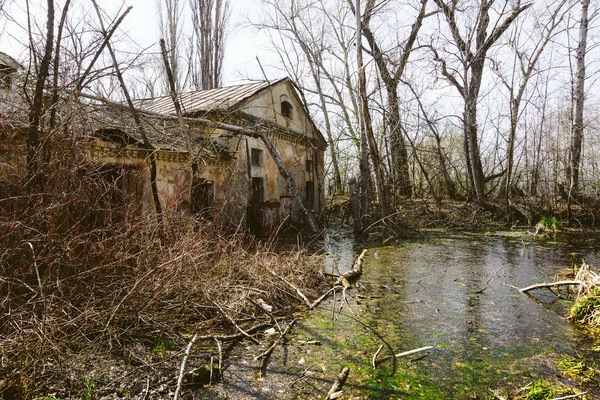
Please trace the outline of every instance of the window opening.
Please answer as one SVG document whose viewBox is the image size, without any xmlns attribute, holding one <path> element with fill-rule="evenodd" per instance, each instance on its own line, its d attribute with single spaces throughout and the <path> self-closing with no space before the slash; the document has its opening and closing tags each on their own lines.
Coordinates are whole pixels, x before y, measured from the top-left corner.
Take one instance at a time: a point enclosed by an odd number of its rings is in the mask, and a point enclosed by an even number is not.
<svg viewBox="0 0 600 400">
<path fill-rule="evenodd" d="M 282 101 L 281 104 L 281 114 L 285 117 L 289 119 L 292 119 L 293 117 L 293 106 L 287 101 Z"/>
<path fill-rule="evenodd" d="M 314 182 L 312 181 L 306 181 L 306 196 L 307 206 L 310 210 L 314 208 Z"/>
<path fill-rule="evenodd" d="M 307 159 L 306 162 L 306 172 L 308 173 L 312 173 L 313 171 L 313 160 Z"/>
<path fill-rule="evenodd" d="M 194 185 L 192 193 L 192 211 L 194 215 L 196 215 L 213 207 L 214 203 L 214 182 L 203 179 L 199 179 Z"/>
<path fill-rule="evenodd" d="M 257 166 L 263 166 L 263 151 L 259 149 L 253 148 L 251 150 L 251 161 L 252 165 Z"/>
</svg>

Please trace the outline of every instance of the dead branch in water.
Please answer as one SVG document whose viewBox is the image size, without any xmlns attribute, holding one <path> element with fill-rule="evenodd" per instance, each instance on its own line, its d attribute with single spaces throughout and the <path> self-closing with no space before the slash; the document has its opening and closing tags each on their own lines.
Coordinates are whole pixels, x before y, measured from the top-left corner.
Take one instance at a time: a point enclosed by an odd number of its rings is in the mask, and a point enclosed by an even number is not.
<svg viewBox="0 0 600 400">
<path fill-rule="evenodd" d="M 423 347 L 403 352 L 396 354 L 393 356 L 389 356 L 381 359 L 379 362 L 381 362 L 394 358 L 398 358 L 418 353 L 424 351 L 433 349 L 433 346 L 425 346 Z"/>
<path fill-rule="evenodd" d="M 368 249 L 364 249 L 356 260 L 352 269 L 341 276 L 337 279 L 333 286 L 342 286 L 346 289 L 350 287 L 352 282 L 354 282 L 362 273 L 362 265 L 363 259 Z"/>
<path fill-rule="evenodd" d="M 328 392 L 327 397 L 326 395 L 325 400 L 329 400 L 337 398 L 341 396 L 341 389 L 345 382 L 348 377 L 350 370 L 348 367 L 344 367 L 336 379 Z"/>
<path fill-rule="evenodd" d="M 583 281 L 575 280 L 567 280 L 563 281 L 559 281 L 550 283 L 544 283 L 536 284 L 529 286 L 525 288 L 519 289 L 522 293 L 526 293 L 534 289 L 547 288 L 562 286 L 578 285 L 585 286 L 585 284 Z"/>
</svg>

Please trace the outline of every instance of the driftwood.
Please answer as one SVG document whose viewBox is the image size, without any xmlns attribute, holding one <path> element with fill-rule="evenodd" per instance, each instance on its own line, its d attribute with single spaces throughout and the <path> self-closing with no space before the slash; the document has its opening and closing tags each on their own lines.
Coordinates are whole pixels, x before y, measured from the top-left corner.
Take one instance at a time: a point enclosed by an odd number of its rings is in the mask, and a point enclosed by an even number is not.
<svg viewBox="0 0 600 400">
<path fill-rule="evenodd" d="M 586 286 L 584 282 L 577 280 L 567 280 L 563 281 L 559 281 L 550 283 L 544 283 L 536 284 L 523 288 L 519 289 L 522 293 L 526 293 L 534 289 L 547 288 L 562 286 L 577 285 Z"/>
<path fill-rule="evenodd" d="M 362 273 L 362 265 L 363 259 L 368 249 L 364 249 L 356 260 L 352 269 L 341 276 L 337 279 L 333 286 L 343 286 L 345 290 L 350 287 L 352 282 L 354 282 Z"/>
<path fill-rule="evenodd" d="M 328 392 L 327 397 L 326 395 L 325 400 L 329 400 L 334 399 L 340 397 L 341 393 L 341 389 L 345 382 L 348 377 L 350 370 L 348 367 L 344 367 L 336 379 Z"/>
<path fill-rule="evenodd" d="M 418 353 L 424 351 L 433 349 L 433 346 L 426 346 L 424 347 L 423 347 L 407 351 L 396 354 L 395 355 L 386 357 L 381 359 L 379 362 L 381 362 L 394 358 L 399 358 Z"/>
</svg>

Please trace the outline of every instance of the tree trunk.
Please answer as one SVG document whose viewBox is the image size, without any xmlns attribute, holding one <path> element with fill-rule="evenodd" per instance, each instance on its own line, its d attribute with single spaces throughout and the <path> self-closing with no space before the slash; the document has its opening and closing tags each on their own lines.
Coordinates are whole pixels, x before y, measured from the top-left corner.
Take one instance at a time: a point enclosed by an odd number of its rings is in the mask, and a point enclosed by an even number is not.
<svg viewBox="0 0 600 400">
<path fill-rule="evenodd" d="M 579 36 L 579 42 L 576 55 L 577 63 L 577 68 L 574 104 L 574 119 L 571 134 L 570 157 L 570 165 L 568 170 L 570 186 L 570 194 L 574 194 L 578 193 L 580 188 L 579 175 L 580 170 L 579 166 L 581 157 L 584 124 L 583 119 L 584 95 L 585 73 L 585 57 L 587 41 L 588 23 L 588 14 L 589 0 L 581 0 L 581 14 Z"/>
<path fill-rule="evenodd" d="M 27 161 L 29 172 L 31 176 L 36 178 L 31 181 L 41 182 L 41 176 L 35 176 L 39 174 L 39 162 L 38 162 L 40 146 L 40 139 L 39 141 L 41 119 L 43 106 L 44 90 L 46 80 L 49 74 L 49 69 L 52 58 L 54 39 L 54 0 L 48 0 L 46 41 L 44 54 L 40 63 L 39 70 L 36 79 L 35 90 L 29 114 L 29 132 L 27 142 Z"/>
<path fill-rule="evenodd" d="M 361 32 L 361 25 L 362 21 L 361 16 L 360 0 L 356 0 L 356 51 L 358 75 L 358 116 L 360 132 L 360 159 L 359 168 L 360 172 L 361 202 L 361 224 L 365 223 L 364 219 L 369 213 L 370 170 L 369 165 L 369 153 L 366 130 L 367 128 L 367 121 L 365 121 L 365 116 L 368 116 L 368 106 L 366 92 L 366 78 L 364 73 L 364 69 L 362 53 Z"/>
</svg>

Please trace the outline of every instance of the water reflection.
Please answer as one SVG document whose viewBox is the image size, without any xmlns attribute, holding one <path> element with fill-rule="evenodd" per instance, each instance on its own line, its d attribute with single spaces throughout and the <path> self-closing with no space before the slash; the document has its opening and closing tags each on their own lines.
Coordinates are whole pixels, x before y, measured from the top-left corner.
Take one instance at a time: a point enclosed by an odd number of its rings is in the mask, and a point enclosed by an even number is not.
<svg viewBox="0 0 600 400">
<path fill-rule="evenodd" d="M 360 394 L 366 393 L 371 397 L 378 397 L 373 393 L 393 393 L 402 397 L 461 398 L 490 394 L 488 389 L 516 385 L 548 373 L 546 359 L 566 354 L 574 355 L 589 347 L 589 341 L 564 319 L 567 303 L 543 292 L 535 294 L 536 301 L 513 288 L 550 280 L 570 265 L 572 252 L 576 251 L 593 263 L 599 254 L 594 249 L 579 249 L 566 245 L 550 245 L 497 238 L 452 237 L 409 242 L 394 246 L 371 249 L 364 265 L 361 298 L 352 308 L 352 315 L 346 309 L 336 322 L 331 322 L 332 308 L 322 310 L 306 320 L 301 329 L 305 337 L 315 336 L 326 343 L 318 357 L 340 365 L 351 362 L 355 370 L 362 371 L 354 389 Z M 427 345 L 435 345 L 435 350 L 419 362 L 401 360 L 398 372 L 390 363 L 375 371 L 370 366 L 370 358 L 383 341 L 397 352 Z"/>
</svg>

